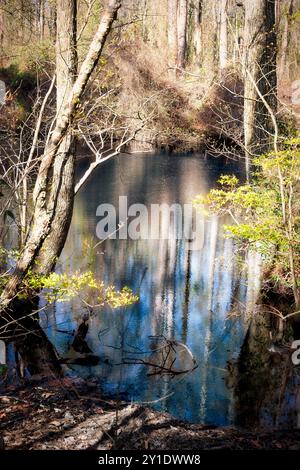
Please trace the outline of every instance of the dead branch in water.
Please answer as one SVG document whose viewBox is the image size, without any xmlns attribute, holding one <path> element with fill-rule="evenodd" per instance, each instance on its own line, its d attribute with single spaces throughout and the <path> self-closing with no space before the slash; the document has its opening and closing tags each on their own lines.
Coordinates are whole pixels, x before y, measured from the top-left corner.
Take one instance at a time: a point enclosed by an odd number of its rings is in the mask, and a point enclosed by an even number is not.
<svg viewBox="0 0 300 470">
<path fill-rule="evenodd" d="M 121 364 L 124 365 L 131 365 L 140 364 L 154 369 L 152 371 L 147 373 L 148 376 L 161 375 L 165 375 L 176 376 L 185 374 L 194 370 L 198 367 L 198 365 L 192 353 L 186 345 L 175 340 L 170 340 L 161 334 L 160 336 L 150 336 L 149 338 L 157 340 L 158 342 L 162 342 L 162 345 L 152 350 L 152 358 L 148 359 L 144 359 L 135 357 L 125 357 Z M 176 361 L 181 367 L 175 367 Z M 185 363 L 190 365 L 187 367 L 182 367 Z"/>
</svg>

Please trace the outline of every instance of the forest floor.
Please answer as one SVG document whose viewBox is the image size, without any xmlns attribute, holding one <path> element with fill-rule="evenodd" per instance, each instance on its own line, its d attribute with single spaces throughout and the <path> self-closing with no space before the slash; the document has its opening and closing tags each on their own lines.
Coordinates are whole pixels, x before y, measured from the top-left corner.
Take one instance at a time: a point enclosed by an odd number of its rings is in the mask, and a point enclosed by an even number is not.
<svg viewBox="0 0 300 470">
<path fill-rule="evenodd" d="M 154 411 L 146 407 L 105 399 L 100 399 L 97 395 L 97 385 L 80 380 L 62 379 L 56 380 L 37 380 L 18 387 L 9 387 L 0 398 L 0 443 L 2 449 L 35 450 L 69 450 L 154 449 L 177 450 L 230 449 L 234 450 L 245 449 L 287 449 L 300 450 L 300 430 L 250 432 L 232 427 L 201 426 L 177 420 L 167 414 Z"/>
</svg>

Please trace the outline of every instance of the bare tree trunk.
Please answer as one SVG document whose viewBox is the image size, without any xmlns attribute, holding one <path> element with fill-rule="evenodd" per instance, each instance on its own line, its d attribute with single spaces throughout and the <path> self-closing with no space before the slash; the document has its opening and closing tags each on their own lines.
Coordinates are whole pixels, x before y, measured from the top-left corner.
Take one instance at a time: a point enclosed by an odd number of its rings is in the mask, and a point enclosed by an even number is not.
<svg viewBox="0 0 300 470">
<path fill-rule="evenodd" d="M 279 70 L 279 74 L 280 78 L 289 79 L 289 63 L 287 67 L 288 60 L 289 42 L 290 34 L 289 30 L 290 26 L 290 18 L 293 13 L 293 6 L 294 2 L 293 0 L 289 0 L 285 6 L 284 4 L 283 18 L 282 22 L 284 22 L 281 41 L 280 56 Z"/>
<path fill-rule="evenodd" d="M 58 156 L 60 146 L 71 126 L 74 120 L 74 116 L 91 75 L 100 57 L 109 32 L 121 5 L 121 1 L 117 0 L 110 0 L 102 15 L 98 28 L 91 43 L 86 57 L 82 64 L 77 78 L 74 84 L 66 105 L 61 109 L 49 142 L 42 157 L 34 192 L 34 212 L 30 231 L 26 242 L 17 264 L 13 275 L 3 291 L 1 298 L 1 313 L 9 306 L 13 299 L 17 294 L 19 288 L 29 268 L 33 267 L 36 260 L 39 255 L 45 240 L 51 232 L 57 204 L 60 193 L 61 178 L 59 182 L 53 180 L 52 175 L 53 166 Z"/>
<path fill-rule="evenodd" d="M 178 41 L 177 26 L 177 16 L 178 0 L 168 0 L 168 45 L 169 65 L 173 67 L 178 65 L 177 64 Z"/>
<path fill-rule="evenodd" d="M 202 42 L 201 39 L 201 27 L 202 5 L 202 0 L 197 0 L 195 3 L 194 7 L 193 28 L 193 36 L 192 40 L 194 52 L 193 56 L 193 62 L 196 62 L 197 65 L 200 65 L 200 58 Z"/>
<path fill-rule="evenodd" d="M 45 27 L 45 0 L 39 0 L 38 3 L 38 16 L 37 20 L 38 24 L 38 31 L 40 40 L 42 40 L 44 39 Z"/>
<path fill-rule="evenodd" d="M 220 26 L 219 49 L 219 59 L 220 69 L 222 70 L 227 67 L 228 61 L 228 39 L 227 16 L 227 4 L 228 0 L 221 0 L 220 11 Z"/>
<path fill-rule="evenodd" d="M 58 195 L 50 232 L 44 242 L 43 247 L 39 254 L 35 267 L 35 271 L 45 274 L 49 273 L 53 268 L 63 248 L 71 221 L 73 209 L 74 194 L 75 154 L 75 143 L 72 137 L 72 130 L 70 130 L 63 139 L 58 150 L 53 169 L 53 184 L 57 186 L 56 190 Z M 67 104 L 76 78 L 77 68 L 77 53 L 76 48 L 77 26 L 77 0 L 57 0 L 57 26 L 56 59 L 57 113 L 58 117 Z"/>
<path fill-rule="evenodd" d="M 270 142 L 270 136 L 274 131 L 269 112 L 260 98 L 257 91 L 258 89 L 272 110 L 276 110 L 276 88 L 277 84 L 276 71 L 276 36 L 274 31 L 275 21 L 275 0 L 254 0 L 245 2 L 245 21 L 244 44 L 245 48 L 244 65 L 245 76 L 244 107 L 244 135 L 246 154 L 246 168 L 248 175 L 252 155 L 267 149 Z M 250 75 L 253 79 L 248 79 Z"/>
<path fill-rule="evenodd" d="M 56 38 L 57 33 L 56 20 L 57 15 L 56 12 L 56 5 L 52 4 L 54 3 L 49 3 L 48 8 L 49 11 L 48 16 L 48 25 L 50 36 L 50 38 Z"/>
<path fill-rule="evenodd" d="M 0 7 L 0 67 L 2 67 L 4 62 L 3 55 L 4 37 L 4 13 L 2 9 Z"/>
<path fill-rule="evenodd" d="M 177 42 L 177 63 L 178 67 L 183 68 L 185 64 L 186 50 L 187 25 L 188 0 L 178 0 L 177 28 L 177 33 L 178 37 Z"/>
<path fill-rule="evenodd" d="M 53 184 L 57 186 L 58 197 L 50 233 L 46 238 L 35 265 L 36 271 L 44 275 L 52 269 L 64 245 L 71 219 L 74 195 L 74 185 L 75 155 L 70 151 L 72 144 L 72 136 L 70 131 L 62 140 L 53 167 Z M 20 304 L 13 302 L 13 310 L 17 316 L 20 310 L 23 318 L 17 322 L 16 328 L 20 328 L 20 332 L 12 330 L 11 335 L 16 338 L 15 343 L 17 350 L 30 373 L 47 375 L 51 373 L 59 376 L 62 372 L 55 349 L 38 323 L 32 316 L 32 310 L 38 310 L 38 303 L 36 298 L 34 306 L 31 301 Z M 76 77 L 77 65 L 76 42 L 76 14 L 77 0 L 57 0 L 58 23 L 57 28 L 56 76 L 57 96 L 57 115 L 59 115 L 66 105 Z M 40 1 L 39 8 L 44 7 Z M 26 317 L 25 311 L 29 311 Z M 42 14 L 41 9 L 38 16 Z M 4 316 L 2 323 L 6 320 Z"/>
<path fill-rule="evenodd" d="M 40 374 L 44 376 L 53 376 L 62 375 L 63 370 L 58 360 L 58 356 L 54 347 L 41 327 L 38 320 L 38 312 L 33 316 L 33 312 L 38 310 L 38 299 L 36 298 L 29 301 L 17 301 L 14 306 L 14 312 L 21 312 L 22 319 L 16 318 L 16 323 L 11 325 L 11 327 L 5 334 L 6 338 L 10 334 L 14 342 L 17 352 L 21 355 L 24 365 L 31 374 Z"/>
<path fill-rule="evenodd" d="M 219 68 L 218 53 L 218 32 L 219 18 L 218 14 L 219 10 L 219 2 L 213 2 L 210 0 L 202 0 L 201 30 L 202 45 L 201 46 L 201 67 L 205 74 L 205 79 L 209 82 L 216 76 Z"/>
</svg>

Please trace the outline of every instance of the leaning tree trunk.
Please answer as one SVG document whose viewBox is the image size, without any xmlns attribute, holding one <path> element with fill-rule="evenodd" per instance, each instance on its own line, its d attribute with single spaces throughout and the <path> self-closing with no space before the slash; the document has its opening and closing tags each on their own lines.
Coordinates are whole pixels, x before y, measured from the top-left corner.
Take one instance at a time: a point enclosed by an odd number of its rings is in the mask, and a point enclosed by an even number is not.
<svg viewBox="0 0 300 470">
<path fill-rule="evenodd" d="M 51 232 L 55 218 L 56 209 L 60 193 L 61 179 L 58 184 L 53 178 L 53 167 L 58 157 L 61 144 L 70 129 L 79 106 L 82 97 L 87 85 L 90 77 L 97 64 L 102 52 L 106 39 L 117 16 L 118 11 L 121 5 L 121 0 L 109 0 L 107 7 L 104 10 L 100 23 L 76 79 L 66 104 L 60 111 L 57 117 L 56 124 L 50 138 L 42 156 L 34 191 L 34 211 L 31 225 L 28 237 L 13 274 L 2 293 L 0 300 L 1 302 L 0 313 L 3 313 L 10 305 L 13 299 L 17 294 L 23 280 L 29 269 L 33 267 L 43 247 L 45 241 Z"/>
<path fill-rule="evenodd" d="M 252 0 L 245 2 L 245 20 L 244 43 L 245 48 L 244 65 L 245 82 L 244 99 L 244 139 L 246 154 L 246 169 L 248 175 L 252 155 L 257 154 L 267 149 L 270 143 L 270 134 L 275 133 L 270 114 L 260 96 L 260 93 L 272 110 L 276 111 L 276 88 L 277 84 L 276 73 L 276 48 L 275 21 L 275 0 Z"/>
<path fill-rule="evenodd" d="M 53 169 L 53 184 L 56 185 L 57 199 L 50 233 L 46 238 L 40 251 L 35 267 L 35 271 L 44 274 L 48 274 L 54 267 L 57 259 L 61 252 L 65 243 L 72 216 L 74 196 L 75 152 L 75 143 L 72 137 L 72 129 L 70 129 L 63 139 L 58 150 Z M 58 116 L 67 104 L 76 78 L 77 68 L 77 52 L 76 48 L 77 22 L 77 0 L 57 0 L 57 21 L 56 60 L 57 113 Z"/>
<path fill-rule="evenodd" d="M 69 131 L 61 142 L 53 168 L 53 183 L 57 188 L 58 195 L 50 233 L 46 238 L 35 264 L 35 270 L 42 274 L 47 274 L 53 267 L 60 253 L 66 238 L 71 219 L 74 195 L 74 184 L 75 156 L 72 152 L 72 135 Z M 16 301 L 12 305 L 15 318 L 17 322 L 12 324 L 9 334 L 15 341 L 15 345 L 27 370 L 32 374 L 50 374 L 57 375 L 62 373 L 55 349 L 40 326 L 38 320 L 38 312 L 34 316 L 33 311 L 38 311 L 38 299 L 34 298 L 24 302 Z M 66 105 L 76 77 L 77 65 L 76 42 L 76 14 L 77 0 L 57 0 L 56 78 L 57 98 L 57 112 L 58 116 Z M 2 319 L 2 325 L 6 320 L 5 315 Z M 43 2 L 39 2 L 39 7 L 42 8 Z M 17 319 L 21 311 L 21 319 Z"/>
</svg>

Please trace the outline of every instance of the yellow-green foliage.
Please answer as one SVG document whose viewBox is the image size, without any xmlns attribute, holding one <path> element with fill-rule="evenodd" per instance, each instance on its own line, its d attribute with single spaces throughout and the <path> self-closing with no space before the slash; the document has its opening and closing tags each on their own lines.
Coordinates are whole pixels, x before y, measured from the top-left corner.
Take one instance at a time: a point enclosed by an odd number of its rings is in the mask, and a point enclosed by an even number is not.
<svg viewBox="0 0 300 470">
<path fill-rule="evenodd" d="M 300 190 L 299 184 L 300 180 L 300 136 L 285 141 L 279 151 L 260 156 L 254 162 L 256 172 L 251 183 L 241 184 L 235 176 L 224 175 L 218 180 L 220 187 L 212 190 L 206 195 L 198 195 L 193 202 L 206 214 L 214 213 L 220 215 L 230 214 L 234 223 L 225 226 L 228 235 L 253 245 L 265 258 L 270 260 L 276 258 L 277 264 L 281 266 L 285 273 L 285 281 L 289 279 L 291 266 L 291 255 L 294 259 L 293 262 L 298 284 L 299 284 L 300 265 L 299 261 L 300 247 L 300 206 L 299 202 Z"/>
<path fill-rule="evenodd" d="M 130 288 L 126 286 L 118 291 L 114 285 L 105 286 L 104 282 L 97 280 L 92 271 L 76 272 L 72 274 L 64 273 L 60 274 L 55 272 L 45 276 L 29 271 L 18 294 L 19 299 L 26 299 L 31 293 L 38 292 L 42 290 L 45 298 L 49 303 L 56 301 L 65 302 L 75 298 L 80 299 L 85 305 L 98 306 L 108 305 L 113 308 L 126 307 L 138 301 L 138 296 L 134 294 Z M 16 252 L 9 252 L 0 246 L 0 255 L 3 259 L 12 258 L 17 258 L 19 254 Z M 0 293 L 10 278 L 10 274 L 4 271 L 0 276 Z"/>
<path fill-rule="evenodd" d="M 260 186 L 247 184 L 240 185 L 238 179 L 234 176 L 225 175 L 219 179 L 220 189 L 213 189 L 205 196 L 198 195 L 194 200 L 195 205 L 204 207 L 205 214 L 214 213 L 220 215 L 228 213 L 233 217 L 234 224 L 224 226 L 228 233 L 236 237 L 250 241 L 250 242 L 259 241 L 266 245 L 279 243 L 280 237 L 278 227 L 280 224 L 280 205 L 275 191 L 267 188 L 262 189 Z"/>
<path fill-rule="evenodd" d="M 119 291 L 113 286 L 105 286 L 103 282 L 96 279 L 91 270 L 83 273 L 77 272 L 71 275 L 64 273 L 65 274 L 52 273 L 47 276 L 43 276 L 32 273 L 27 274 L 25 283 L 29 290 L 37 290 L 44 289 L 45 296 L 48 302 L 58 301 L 65 302 L 75 298 L 80 298 L 83 302 L 88 303 L 89 299 L 92 298 L 93 304 L 98 306 L 107 304 L 114 308 L 123 306 L 127 306 L 137 301 L 138 297 L 134 295 L 130 288 L 124 287 Z"/>
</svg>

